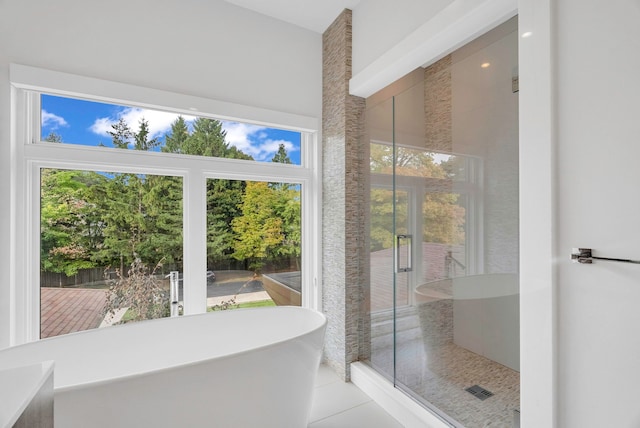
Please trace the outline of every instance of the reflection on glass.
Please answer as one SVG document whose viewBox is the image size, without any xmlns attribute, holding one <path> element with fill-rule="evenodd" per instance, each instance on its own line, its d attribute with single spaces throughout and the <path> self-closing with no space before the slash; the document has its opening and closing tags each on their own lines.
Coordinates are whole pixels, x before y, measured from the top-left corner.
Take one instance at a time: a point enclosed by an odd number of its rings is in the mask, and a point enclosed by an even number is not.
<svg viewBox="0 0 640 428">
<path fill-rule="evenodd" d="M 394 267 L 394 248 L 396 244 L 394 233 L 394 225 L 392 213 L 394 208 L 393 203 L 393 192 L 389 189 L 380 189 L 372 188 L 370 200 L 370 245 L 371 277 L 371 305 L 370 310 L 374 312 L 393 309 L 393 297 L 392 274 Z M 407 219 L 408 196 L 407 192 L 396 191 L 396 235 L 408 234 Z M 408 305 L 408 292 L 405 281 L 404 287 L 398 286 L 396 290 L 396 297 L 398 304 Z"/>
<path fill-rule="evenodd" d="M 455 276 L 466 275 L 466 237 L 465 233 L 466 211 L 463 202 L 465 198 L 461 194 L 449 193 L 426 192 L 422 202 L 422 219 L 423 223 L 422 232 L 423 273 L 422 282 L 426 282 Z"/>
<path fill-rule="evenodd" d="M 380 174 L 394 174 L 394 158 L 395 160 L 395 175 L 462 181 L 467 180 L 468 157 L 430 151 L 402 146 L 396 146 L 395 159 L 392 145 L 372 142 L 370 152 L 370 172 Z"/>
</svg>

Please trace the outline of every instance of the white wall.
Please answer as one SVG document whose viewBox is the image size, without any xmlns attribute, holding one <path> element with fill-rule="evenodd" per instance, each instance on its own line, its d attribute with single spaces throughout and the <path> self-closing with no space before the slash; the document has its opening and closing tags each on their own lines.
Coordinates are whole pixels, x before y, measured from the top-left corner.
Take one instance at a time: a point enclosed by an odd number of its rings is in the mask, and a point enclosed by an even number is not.
<svg viewBox="0 0 640 428">
<path fill-rule="evenodd" d="M 353 57 L 352 62 L 353 74 L 357 75 L 373 62 L 404 39 L 443 9 L 455 0 L 435 0 L 431 1 L 417 0 L 367 0 L 359 3 L 353 10 Z"/>
<path fill-rule="evenodd" d="M 321 35 L 244 9 L 219 0 L 202 1 L 196 0 L 118 0 L 107 2 L 88 2 L 80 0 L 62 0 L 54 2 L 37 2 L 33 0 L 4 0 L 0 5 L 2 51 L 6 59 L 13 62 L 193 95 L 319 117 L 321 110 Z"/>
<path fill-rule="evenodd" d="M 8 63 L 16 63 L 159 89 L 319 118 L 321 114 L 321 35 L 229 4 L 220 0 L 201 1 L 197 0 L 116 0 L 108 2 L 90 2 L 79 0 L 62 0 L 54 2 L 40 2 L 32 0 L 1 0 L 0 5 L 0 188 L 0 294 L 0 348 L 8 345 L 9 305 L 9 290 L 6 278 L 9 271 L 10 207 L 9 180 L 11 167 L 9 138 L 10 108 Z"/>
<path fill-rule="evenodd" d="M 9 144 L 9 126 L 10 122 L 9 111 L 10 89 L 8 83 L 8 67 L 4 66 L 0 68 L 0 81 L 4 82 L 0 87 L 0 99 L 2 103 L 0 110 L 0 223 L 0 274 L 3 278 L 0 282 L 0 349 L 9 345 L 9 328 L 11 316 L 9 279 L 10 269 L 10 257 L 11 253 L 10 238 L 11 227 L 10 223 L 11 215 L 10 209 L 11 205 L 10 186 L 11 156 Z M 5 62 L 4 56 L 0 50 L 0 61 Z"/>
<path fill-rule="evenodd" d="M 640 383 L 640 266 L 606 262 L 584 265 L 573 264 L 568 261 L 571 247 L 592 247 L 596 256 L 640 259 L 640 80 L 640 0 L 613 0 L 605 2 L 597 0 L 565 0 L 557 2 L 555 16 L 557 127 L 557 183 L 558 324 L 558 427 L 640 427 L 637 387 Z"/>
</svg>

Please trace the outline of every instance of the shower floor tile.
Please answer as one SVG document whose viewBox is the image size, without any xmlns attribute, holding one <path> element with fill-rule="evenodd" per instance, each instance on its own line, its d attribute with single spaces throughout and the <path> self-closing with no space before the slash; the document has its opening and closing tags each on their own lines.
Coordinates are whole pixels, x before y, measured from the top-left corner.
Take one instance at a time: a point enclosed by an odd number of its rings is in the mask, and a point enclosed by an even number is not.
<svg viewBox="0 0 640 428">
<path fill-rule="evenodd" d="M 467 428 L 504 427 L 512 427 L 514 410 L 520 408 L 520 390 L 519 373 L 498 363 L 451 343 L 444 344 L 427 352 L 419 333 L 414 327 L 396 333 L 398 342 L 396 368 L 397 381 L 401 384 L 401 388 L 417 399 L 429 403 Z M 373 334 L 371 364 L 388 376 L 393 373 L 393 348 L 388 344 L 392 343 L 387 334 L 377 335 Z M 464 389 L 478 385 L 495 394 L 484 400 L 480 400 Z"/>
</svg>

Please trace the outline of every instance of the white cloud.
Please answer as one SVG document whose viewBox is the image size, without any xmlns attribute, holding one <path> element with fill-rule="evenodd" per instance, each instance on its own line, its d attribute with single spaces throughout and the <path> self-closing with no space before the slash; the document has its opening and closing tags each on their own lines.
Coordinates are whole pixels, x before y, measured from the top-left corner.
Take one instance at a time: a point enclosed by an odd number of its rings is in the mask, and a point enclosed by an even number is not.
<svg viewBox="0 0 640 428">
<path fill-rule="evenodd" d="M 272 140 L 268 138 L 268 127 L 243 123 L 222 121 L 222 127 L 226 132 L 226 142 L 259 161 L 270 161 L 278 150 L 280 144 L 284 144 L 288 154 L 299 149 L 293 143 L 283 140 Z M 89 128 L 93 133 L 106 137 L 111 137 L 108 133 L 113 130 L 112 126 L 121 118 L 125 121 L 132 131 L 137 132 L 140 120 L 143 118 L 148 122 L 150 138 L 162 137 L 169 132 L 172 124 L 179 115 L 177 114 L 138 108 L 127 107 L 121 109 L 115 114 L 109 117 L 97 118 Z M 196 118 L 192 116 L 182 116 L 188 123 L 192 123 Z"/>
<path fill-rule="evenodd" d="M 109 136 L 108 131 L 111 131 L 112 129 L 111 125 L 117 121 L 110 118 L 99 118 L 91 125 L 90 130 L 96 134 L 103 136 Z"/>
<path fill-rule="evenodd" d="M 223 129 L 227 132 L 226 137 L 226 142 L 259 161 L 270 161 L 278 150 L 280 144 L 284 144 L 288 154 L 298 149 L 292 142 L 283 140 L 274 140 L 268 139 L 268 134 L 264 131 L 269 128 L 262 126 L 233 122 L 222 122 Z"/>
<path fill-rule="evenodd" d="M 143 117 L 148 123 L 150 138 L 162 137 L 170 131 L 172 123 L 178 118 L 178 114 L 138 108 L 127 107 L 121 109 L 115 116 L 98 118 L 94 122 L 89 129 L 96 134 L 103 136 L 109 136 L 108 132 L 113 130 L 112 125 L 116 123 L 121 117 L 133 132 L 138 132 L 140 121 Z M 192 122 L 195 118 L 191 116 L 182 116 L 188 122 Z"/>
<path fill-rule="evenodd" d="M 254 146 L 252 139 L 255 139 L 257 135 L 266 128 L 262 126 L 241 123 L 233 122 L 226 122 L 222 122 L 222 127 L 226 132 L 226 142 L 244 152 L 245 153 L 255 157 L 259 152 L 258 148 Z"/>
<path fill-rule="evenodd" d="M 64 127 L 69 126 L 67 122 L 64 118 L 53 113 L 50 113 L 43 109 L 41 113 L 41 127 L 48 127 L 52 129 L 55 129 L 62 126 Z"/>
</svg>

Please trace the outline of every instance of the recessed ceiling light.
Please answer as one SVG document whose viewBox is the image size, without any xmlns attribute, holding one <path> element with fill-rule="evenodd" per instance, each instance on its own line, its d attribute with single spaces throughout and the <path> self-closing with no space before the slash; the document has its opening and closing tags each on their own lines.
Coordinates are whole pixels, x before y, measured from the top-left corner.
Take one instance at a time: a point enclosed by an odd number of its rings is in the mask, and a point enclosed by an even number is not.
<svg viewBox="0 0 640 428">
<path fill-rule="evenodd" d="M 481 66 L 483 68 L 488 68 L 491 64 L 488 62 L 484 62 L 486 63 L 482 63 Z"/>
<path fill-rule="evenodd" d="M 533 33 L 530 31 L 526 31 L 528 32 L 524 32 L 521 36 L 522 38 L 526 38 L 530 37 Z"/>
<path fill-rule="evenodd" d="M 189 110 L 194 111 L 198 111 L 198 109 L 194 107 L 189 107 Z"/>
</svg>

